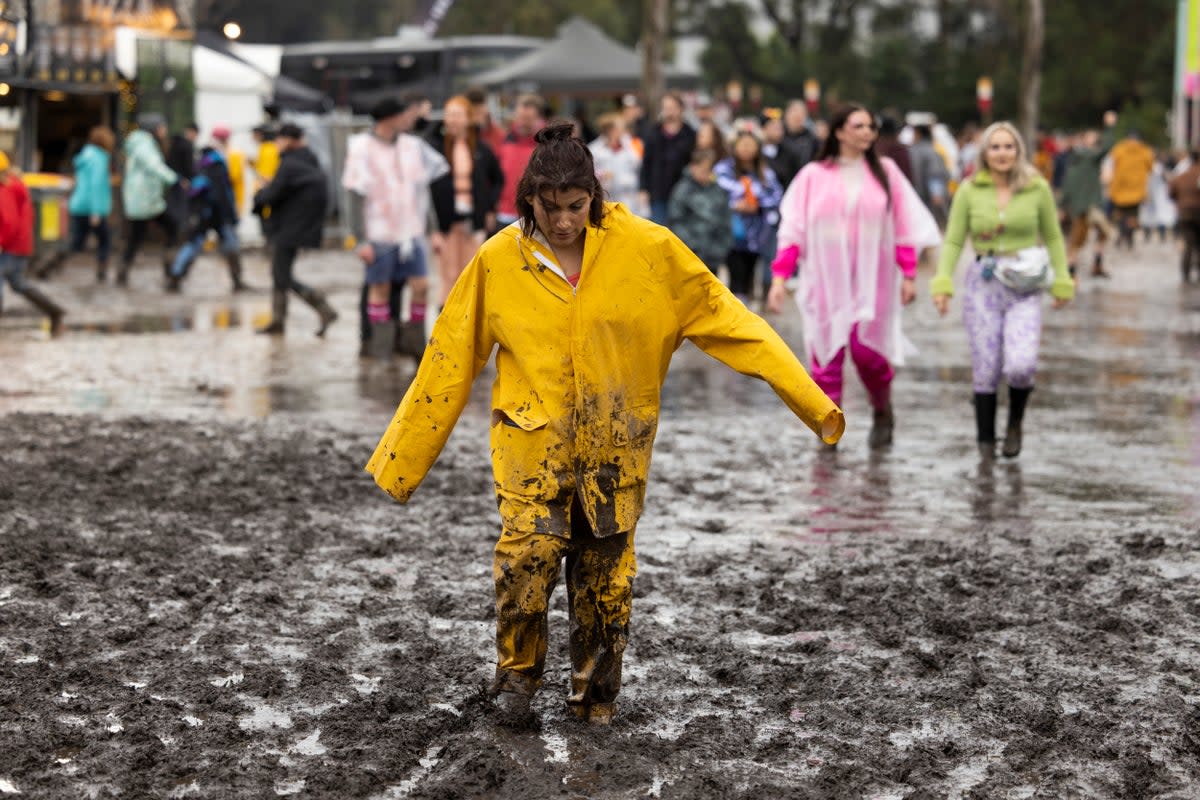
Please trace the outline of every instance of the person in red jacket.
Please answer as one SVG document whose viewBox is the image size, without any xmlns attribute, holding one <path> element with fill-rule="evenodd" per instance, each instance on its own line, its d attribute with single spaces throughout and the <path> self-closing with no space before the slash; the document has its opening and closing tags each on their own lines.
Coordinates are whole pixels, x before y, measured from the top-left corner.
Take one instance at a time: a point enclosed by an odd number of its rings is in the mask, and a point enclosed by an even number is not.
<svg viewBox="0 0 1200 800">
<path fill-rule="evenodd" d="M 544 101 L 536 95 L 522 95 L 517 101 L 511 128 L 495 152 L 505 178 L 496 209 L 497 223 L 501 228 L 518 220 L 516 187 L 528 164 L 536 145 L 534 136 L 544 125 Z"/>
<path fill-rule="evenodd" d="M 59 335 L 63 328 L 64 310 L 25 280 L 24 273 L 33 251 L 33 205 L 27 188 L 16 171 L 12 169 L 8 156 L 0 150 L 0 302 L 5 281 L 16 292 L 22 295 L 49 318 L 51 335 Z"/>
</svg>

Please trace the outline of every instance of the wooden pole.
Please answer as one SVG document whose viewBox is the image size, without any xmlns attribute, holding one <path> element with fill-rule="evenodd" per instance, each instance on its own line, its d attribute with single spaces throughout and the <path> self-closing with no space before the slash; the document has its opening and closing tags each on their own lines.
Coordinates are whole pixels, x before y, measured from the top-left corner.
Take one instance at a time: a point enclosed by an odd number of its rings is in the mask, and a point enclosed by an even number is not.
<svg viewBox="0 0 1200 800">
<path fill-rule="evenodd" d="M 643 0 L 642 73 L 642 92 L 645 99 L 647 114 L 651 120 L 656 119 L 661 99 L 666 90 L 663 63 L 667 22 L 667 12 L 668 0 Z"/>
<path fill-rule="evenodd" d="M 1037 146 L 1036 136 L 1038 128 L 1045 26 L 1045 13 L 1044 0 L 1029 0 L 1020 89 L 1020 129 L 1031 155 L 1036 152 Z"/>
</svg>

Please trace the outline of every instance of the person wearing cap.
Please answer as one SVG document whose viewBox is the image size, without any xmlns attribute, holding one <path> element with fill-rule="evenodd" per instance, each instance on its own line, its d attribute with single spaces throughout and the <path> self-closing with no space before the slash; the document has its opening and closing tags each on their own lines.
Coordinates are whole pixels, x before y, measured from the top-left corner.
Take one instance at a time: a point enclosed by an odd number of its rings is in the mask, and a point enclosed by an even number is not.
<svg viewBox="0 0 1200 800">
<path fill-rule="evenodd" d="M 450 171 L 445 157 L 424 140 L 410 133 L 416 106 L 408 106 L 389 97 L 372 108 L 373 128 L 355 136 L 348 141 L 342 184 L 349 194 L 349 217 L 352 233 L 358 242 L 356 253 L 366 267 L 368 339 L 364 339 L 363 354 L 387 360 L 398 346 L 419 360 L 424 351 L 427 290 L 426 240 L 431 203 L 429 186 Z M 393 285 L 408 280 L 410 291 L 410 316 L 397 342 L 397 313 L 391 303 Z"/>
<path fill-rule="evenodd" d="M 163 270 L 168 273 L 173 259 L 170 252 L 176 243 L 180 227 L 176 218 L 169 213 L 166 191 L 180 181 L 180 176 L 165 163 L 161 142 L 167 131 L 166 119 L 160 114 L 148 113 L 138 116 L 139 127 L 126 137 L 123 147 L 125 163 L 122 185 L 122 208 L 129 227 L 123 259 L 117 275 L 117 283 L 125 286 L 132 265 L 152 223 L 162 230 L 164 237 Z"/>
<path fill-rule="evenodd" d="M 56 336 L 62 332 L 65 311 L 25 279 L 24 273 L 33 249 L 34 208 L 28 190 L 20 176 L 12 167 L 8 155 L 0 150 L 0 300 L 2 300 L 3 285 L 7 282 L 14 292 L 22 295 L 49 318 L 51 335 Z"/>
<path fill-rule="evenodd" d="M 187 239 L 178 252 L 169 270 L 166 286 L 167 291 L 177 292 L 192 265 L 202 250 L 210 230 L 218 235 L 221 249 L 229 270 L 234 292 L 244 291 L 248 288 L 242 279 L 242 267 L 237 233 L 238 207 L 230 173 L 223 153 L 216 146 L 205 146 L 196 165 L 196 174 L 188 186 L 189 208 Z"/>
<path fill-rule="evenodd" d="M 300 248 L 320 248 L 322 237 L 322 229 L 328 208 L 328 192 L 327 177 L 314 154 L 306 145 L 303 131 L 295 124 L 287 123 L 281 127 L 275 140 L 281 152 L 279 167 L 271 181 L 254 198 L 255 213 L 270 207 L 269 225 L 272 254 L 272 320 L 258 333 L 279 335 L 284 333 L 289 292 L 294 292 L 318 313 L 321 322 L 316 334 L 319 338 L 338 317 L 322 293 L 296 280 L 294 276 L 294 264 Z"/>
</svg>

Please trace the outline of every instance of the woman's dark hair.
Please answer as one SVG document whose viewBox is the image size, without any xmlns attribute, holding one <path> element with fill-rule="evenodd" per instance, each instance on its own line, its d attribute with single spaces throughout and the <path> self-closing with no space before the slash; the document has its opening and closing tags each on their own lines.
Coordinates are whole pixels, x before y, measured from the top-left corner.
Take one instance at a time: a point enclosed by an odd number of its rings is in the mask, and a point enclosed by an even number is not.
<svg viewBox="0 0 1200 800">
<path fill-rule="evenodd" d="M 865 106 L 857 103 L 849 103 L 837 109 L 829 120 L 829 134 L 823 144 L 818 158 L 823 161 L 836 159 L 840 154 L 840 144 L 835 133 L 844 128 L 852 115 L 859 112 L 865 113 L 871 117 L 873 125 L 875 118 Z M 871 173 L 884 190 L 890 209 L 891 199 L 890 183 L 885 170 L 875 149 L 875 143 L 864 154 Z"/>
<path fill-rule="evenodd" d="M 697 147 L 711 150 L 715 153 L 717 162 L 722 161 L 728 154 L 728 145 L 723 134 L 718 126 L 710 120 L 706 120 L 697 127 Z M 712 140 L 711 144 L 700 145 L 699 139 L 702 132 L 707 132 L 711 134 Z"/>
<path fill-rule="evenodd" d="M 548 124 L 535 135 L 536 147 L 516 188 L 516 207 L 522 219 L 523 233 L 532 237 L 536 227 L 531 198 L 550 192 L 580 189 L 590 194 L 589 223 L 593 226 L 599 226 L 603 218 L 605 193 L 597 176 L 591 151 L 583 140 L 574 135 L 574 123 L 568 120 L 556 120 Z"/>
<path fill-rule="evenodd" d="M 735 174 L 740 176 L 752 173 L 761 180 L 765 181 L 767 163 L 763 151 L 762 143 L 754 133 L 748 130 L 741 130 L 736 135 L 730 149 L 730 157 L 733 163 Z M 757 151 L 749 170 L 745 169 L 743 164 L 736 154 L 738 141 L 747 138 L 755 143 Z"/>
</svg>

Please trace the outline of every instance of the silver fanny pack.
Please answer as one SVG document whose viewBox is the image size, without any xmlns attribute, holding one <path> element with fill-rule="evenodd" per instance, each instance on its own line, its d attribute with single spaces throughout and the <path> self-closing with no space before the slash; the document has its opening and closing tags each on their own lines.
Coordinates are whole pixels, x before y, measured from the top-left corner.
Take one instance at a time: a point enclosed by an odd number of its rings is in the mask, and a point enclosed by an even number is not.
<svg viewBox="0 0 1200 800">
<path fill-rule="evenodd" d="M 1010 254 L 994 257 L 994 276 L 1002 285 L 1022 293 L 1031 293 L 1050 289 L 1054 282 L 1054 271 L 1050 261 L 1050 256 L 1047 247 L 1036 246 L 1022 249 Z"/>
</svg>

